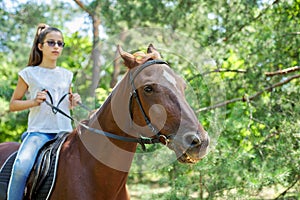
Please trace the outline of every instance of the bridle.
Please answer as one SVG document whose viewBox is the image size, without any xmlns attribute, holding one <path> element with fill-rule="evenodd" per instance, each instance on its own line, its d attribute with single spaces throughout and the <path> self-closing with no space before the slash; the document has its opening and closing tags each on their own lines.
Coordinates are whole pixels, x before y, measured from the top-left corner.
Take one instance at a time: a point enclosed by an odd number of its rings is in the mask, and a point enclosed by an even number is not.
<svg viewBox="0 0 300 200">
<path fill-rule="evenodd" d="M 46 100 L 45 101 L 46 104 L 51 107 L 54 114 L 59 113 L 72 120 L 77 122 L 81 126 L 87 130 L 95 133 L 103 135 L 107 137 L 127 142 L 132 142 L 139 143 L 142 147 L 143 150 L 146 150 L 145 144 L 150 144 L 161 143 L 167 145 L 174 136 L 173 134 L 167 135 L 162 134 L 151 122 L 149 118 L 146 114 L 142 105 L 135 86 L 134 81 L 138 74 L 144 69 L 152 65 L 157 64 L 164 64 L 168 65 L 168 63 L 162 60 L 150 60 L 142 64 L 136 71 L 129 73 L 130 83 L 132 87 L 131 95 L 129 103 L 129 110 L 131 119 L 133 115 L 131 107 L 133 98 L 136 101 L 142 114 L 147 125 L 150 128 L 151 132 L 155 134 L 153 138 L 147 137 L 142 136 L 141 134 L 139 138 L 134 138 L 121 136 L 90 127 L 83 123 L 77 120 L 70 116 L 60 109 L 58 107 L 60 103 L 69 93 L 65 94 L 59 101 L 57 106 L 53 105 L 51 94 L 47 90 L 43 89 L 43 91 L 46 91 L 51 101 L 51 103 Z M 89 111 L 91 111 L 83 103 L 79 103 L 80 106 Z"/>
<path fill-rule="evenodd" d="M 129 75 L 130 81 L 130 83 L 132 87 L 131 95 L 129 103 L 129 110 L 131 118 L 132 118 L 133 115 L 132 110 L 132 106 L 131 106 L 133 98 L 135 99 L 143 116 L 146 123 L 149 128 L 150 128 L 151 132 L 155 134 L 155 138 L 150 138 L 152 144 L 153 143 L 161 143 L 165 145 L 168 145 L 169 141 L 174 137 L 171 133 L 171 135 L 165 135 L 160 132 L 151 122 L 149 118 L 146 114 L 142 105 L 134 83 L 134 81 L 138 74 L 145 68 L 155 64 L 164 64 L 169 65 L 168 63 L 162 60 L 149 60 L 140 66 L 137 70 L 132 73 L 132 71 Z"/>
</svg>

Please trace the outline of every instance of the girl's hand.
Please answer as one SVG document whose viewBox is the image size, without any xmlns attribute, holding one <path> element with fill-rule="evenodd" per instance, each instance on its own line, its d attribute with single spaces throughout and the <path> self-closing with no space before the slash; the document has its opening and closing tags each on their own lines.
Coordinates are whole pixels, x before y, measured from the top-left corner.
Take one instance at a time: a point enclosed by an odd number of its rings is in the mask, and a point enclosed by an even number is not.
<svg viewBox="0 0 300 200">
<path fill-rule="evenodd" d="M 44 91 L 40 91 L 42 92 L 37 92 L 37 94 L 34 100 L 35 104 L 38 106 L 47 99 L 46 98 L 47 93 Z"/>
<path fill-rule="evenodd" d="M 72 108 L 78 105 L 78 103 L 81 103 L 81 98 L 79 94 L 77 93 L 72 93 L 69 95 L 69 99 L 71 108 Z"/>
</svg>

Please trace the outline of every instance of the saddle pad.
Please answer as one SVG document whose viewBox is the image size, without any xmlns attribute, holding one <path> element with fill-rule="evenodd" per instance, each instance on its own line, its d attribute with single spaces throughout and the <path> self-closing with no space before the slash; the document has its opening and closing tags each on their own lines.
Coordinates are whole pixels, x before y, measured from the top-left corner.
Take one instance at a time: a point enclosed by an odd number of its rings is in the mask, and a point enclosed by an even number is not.
<svg viewBox="0 0 300 200">
<path fill-rule="evenodd" d="M 33 170 L 33 173 L 35 173 L 35 176 L 40 178 L 35 179 L 36 183 L 33 184 L 34 186 L 30 192 L 30 199 L 35 200 L 45 200 L 49 198 L 53 188 L 55 181 L 57 170 L 58 161 L 61 147 L 65 140 L 69 134 L 66 132 L 60 132 L 54 140 L 55 142 L 50 141 L 48 145 L 46 144 L 44 148 L 42 148 L 40 155 L 44 155 L 42 158 L 40 157 L 37 159 L 42 161 L 38 162 L 35 166 Z M 50 162 L 49 168 L 44 169 L 46 168 L 42 165 L 44 164 L 48 165 L 47 164 L 47 162 Z"/>
<path fill-rule="evenodd" d="M 30 176 L 33 174 L 34 178 L 32 185 L 32 190 L 27 192 L 26 196 L 33 200 L 45 200 L 49 198 L 55 182 L 56 172 L 57 168 L 60 149 L 65 140 L 69 134 L 64 133 L 59 133 L 56 138 L 46 143 L 44 147 L 40 151 Z M 15 152 L 9 157 L 3 166 L 0 172 L 0 200 L 6 200 L 6 196 L 8 185 L 10 179 L 12 168 L 17 152 Z"/>
<path fill-rule="evenodd" d="M 12 167 L 17 154 L 17 151 L 16 151 L 9 157 L 3 165 L 0 171 L 0 200 L 6 200 L 7 189 L 11 174 Z"/>
</svg>

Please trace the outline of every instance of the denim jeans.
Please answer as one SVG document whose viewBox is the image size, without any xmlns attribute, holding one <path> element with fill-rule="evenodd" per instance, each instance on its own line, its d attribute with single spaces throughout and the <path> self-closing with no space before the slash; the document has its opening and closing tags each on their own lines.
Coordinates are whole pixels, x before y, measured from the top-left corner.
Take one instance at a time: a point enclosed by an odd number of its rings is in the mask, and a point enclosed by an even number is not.
<svg viewBox="0 0 300 200">
<path fill-rule="evenodd" d="M 16 159 L 13 166 L 12 173 L 8 187 L 7 200 L 22 200 L 27 179 L 36 159 L 38 152 L 43 145 L 48 141 L 54 138 L 56 134 L 51 133 L 31 132 L 26 135 L 21 145 L 17 154 Z"/>
</svg>

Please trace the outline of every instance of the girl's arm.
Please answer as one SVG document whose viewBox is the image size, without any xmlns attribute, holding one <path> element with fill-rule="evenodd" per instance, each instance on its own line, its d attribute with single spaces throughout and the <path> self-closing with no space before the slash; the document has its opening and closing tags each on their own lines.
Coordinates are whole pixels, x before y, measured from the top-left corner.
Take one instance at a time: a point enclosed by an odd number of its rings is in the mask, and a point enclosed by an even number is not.
<svg viewBox="0 0 300 200">
<path fill-rule="evenodd" d="M 22 100 L 22 99 L 26 92 L 28 88 L 28 86 L 21 76 L 19 76 L 17 85 L 15 90 L 12 96 L 9 106 L 10 111 L 19 111 L 28 109 L 32 107 L 39 106 L 46 98 L 46 93 L 41 91 L 42 92 L 38 92 L 35 99 L 26 100 Z"/>
</svg>

